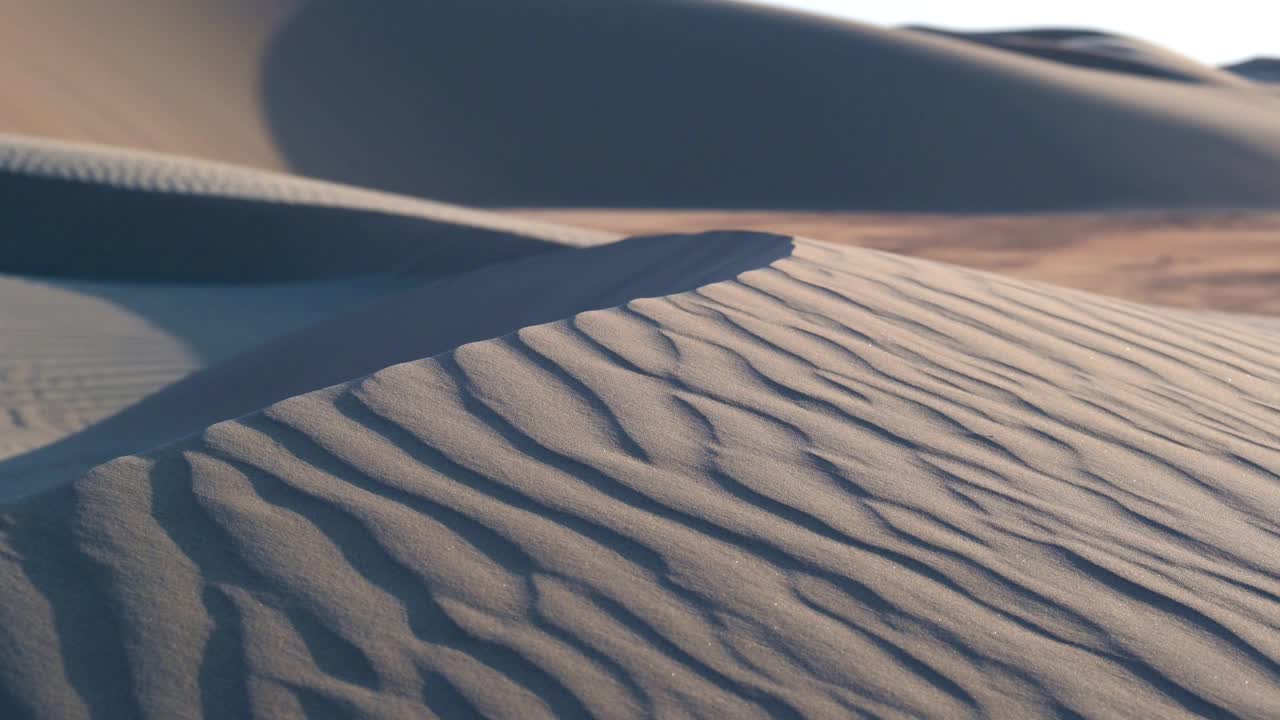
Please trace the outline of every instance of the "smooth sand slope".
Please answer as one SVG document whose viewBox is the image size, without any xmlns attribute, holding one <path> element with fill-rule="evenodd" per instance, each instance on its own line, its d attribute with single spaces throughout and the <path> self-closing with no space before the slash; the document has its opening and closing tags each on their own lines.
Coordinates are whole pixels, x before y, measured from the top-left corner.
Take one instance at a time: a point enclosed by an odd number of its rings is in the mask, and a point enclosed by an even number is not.
<svg viewBox="0 0 1280 720">
<path fill-rule="evenodd" d="M 948 211 L 1015 211 L 1112 207 L 1280 207 L 1280 105 L 1271 91 L 1141 42 L 1069 31 L 1025 31 L 980 39 L 938 36 L 705 0 L 385 0 L 372 7 L 343 0 L 171 1 L 17 0 L 0 29 L 0 51 L 10 59 L 0 81 L 0 130 L 177 152 L 468 204 L 507 205 L 800 208 Z"/>
<path fill-rule="evenodd" d="M 215 364 L 264 341 L 385 294 L 428 283 L 445 274 L 606 238 L 609 234 L 561 229 L 442 205 L 283 176 L 170 157 L 0 135 L 0 224 L 6 237 L 0 255 L 0 459 L 39 448 L 121 410 L 192 371 Z M 215 415 L 192 430 L 225 417 Z"/>
<path fill-rule="evenodd" d="M 5 0 L 0 33 L 0 131 L 147 149 L 277 169 L 285 167 L 261 113 L 258 88 L 261 60 L 275 32 L 306 0 L 30 0 Z"/>
<path fill-rule="evenodd" d="M 283 402 L 155 452 L 108 463 L 66 488 L 9 507 L 0 557 L 0 699 L 19 717 L 457 716 L 972 717 L 1273 717 L 1280 708 L 1280 485 L 1279 330 L 1222 316 L 1166 310 L 886 254 L 803 241 L 743 236 L 744 247 L 786 251 L 735 278 L 521 330 Z"/>
<path fill-rule="evenodd" d="M 825 241 L 889 251 L 1069 287 L 1150 304 L 1254 314 L 1280 315 L 1280 252 L 1280 213 L 1190 211 L 1106 212 L 985 216 L 807 212 L 557 209 L 527 210 L 514 211 L 517 216 L 624 234 L 691 232 L 729 227 L 766 232 L 791 233 Z"/>
<path fill-rule="evenodd" d="M 1280 107 L 1273 96 L 1204 67 L 1222 83 L 1189 83 L 1080 67 L 962 40 L 759 9 L 744 4 L 666 0 L 495 2 L 391 0 L 376 13 L 340 0 L 316 0 L 290 19 L 272 42 L 264 70 L 265 107 L 279 146 L 291 165 L 306 174 L 471 204 L 688 207 L 819 208 L 970 211 L 1118 207 L 1275 206 L 1280 203 Z M 335 47 L 345 48 L 340 67 L 332 60 Z"/>
<path fill-rule="evenodd" d="M 961 32 L 926 26 L 908 26 L 911 30 L 971 41 L 986 46 L 1074 66 L 1183 82 L 1236 86 L 1247 85 L 1249 81 L 1225 69 L 1215 68 L 1169 50 L 1135 38 L 1091 30 L 1064 28 L 1035 28 L 987 32 Z"/>
</svg>

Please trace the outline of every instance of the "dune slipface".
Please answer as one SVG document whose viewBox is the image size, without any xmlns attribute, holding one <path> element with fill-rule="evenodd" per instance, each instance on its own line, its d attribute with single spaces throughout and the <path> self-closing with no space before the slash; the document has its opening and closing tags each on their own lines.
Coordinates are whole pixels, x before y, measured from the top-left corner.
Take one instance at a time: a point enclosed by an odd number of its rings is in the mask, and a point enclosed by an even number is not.
<svg viewBox="0 0 1280 720">
<path fill-rule="evenodd" d="M 279 403 L 161 450 L 105 464 L 70 486 L 11 508 L 5 518 L 0 615 L 0 701 L 16 715 L 126 716 L 609 717 L 1273 717 L 1280 708 L 1280 564 L 1277 328 L 1222 316 L 1162 310 L 880 253 L 796 241 L 789 257 L 689 292 L 630 302 L 480 342 Z"/>
</svg>

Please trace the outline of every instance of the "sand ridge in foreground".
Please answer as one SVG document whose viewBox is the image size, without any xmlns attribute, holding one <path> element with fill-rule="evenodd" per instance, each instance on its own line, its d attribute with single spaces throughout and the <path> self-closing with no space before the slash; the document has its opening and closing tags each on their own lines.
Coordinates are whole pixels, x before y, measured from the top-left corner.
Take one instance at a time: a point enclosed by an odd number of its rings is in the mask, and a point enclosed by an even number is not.
<svg viewBox="0 0 1280 720">
<path fill-rule="evenodd" d="M 694 715 L 746 717 L 1272 717 L 1280 694 L 1277 411 L 1277 332 L 1218 315 L 1171 311 L 879 253 L 795 240 L 791 255 L 726 281 L 527 328 L 285 401 L 162 450 L 105 464 L 69 487 L 9 510 L 0 565 L 9 599 L 0 609 L 0 702 L 59 715 L 422 717 L 475 713 L 501 717 Z"/>
<path fill-rule="evenodd" d="M 584 249 L 547 252 L 497 263 L 475 271 L 421 283 L 330 315 L 183 377 L 79 432 L 49 439 L 28 453 L 0 461 L 0 501 L 9 501 L 72 480 L 101 462 L 166 444 L 218 422 L 256 411 L 280 400 L 363 376 L 390 365 L 437 354 L 470 342 L 487 339 L 589 310 L 614 306 L 635 298 L 668 295 L 727 279 L 790 253 L 790 242 L 775 236 L 706 233 L 693 241 L 686 237 L 640 237 Z M 341 287 L 290 286 L 319 305 Z"/>
</svg>

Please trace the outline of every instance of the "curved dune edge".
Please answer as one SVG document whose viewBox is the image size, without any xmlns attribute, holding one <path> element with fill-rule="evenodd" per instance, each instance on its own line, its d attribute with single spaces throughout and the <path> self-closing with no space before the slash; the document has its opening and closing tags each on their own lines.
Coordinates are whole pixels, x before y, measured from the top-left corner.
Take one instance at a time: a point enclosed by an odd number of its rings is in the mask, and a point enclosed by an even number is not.
<svg viewBox="0 0 1280 720">
<path fill-rule="evenodd" d="M 566 246 L 585 246 L 613 239 L 611 234 L 564 227 L 414 198 L 189 158 L 141 151 L 0 135 L 0 223 L 17 239 L 0 250 L 0 272 L 167 282 L 260 282 L 310 280 L 384 272 L 451 273 Z"/>
<path fill-rule="evenodd" d="M 316 282 L 233 285 L 104 282 L 0 275 L 0 468 L 8 468 L 9 459 L 48 445 L 92 426 L 194 372 L 212 366 L 278 336 L 423 281 L 415 278 L 353 278 Z M 0 500 L 13 489 L 0 469 Z"/>
<path fill-rule="evenodd" d="M 502 336 L 516 330 L 641 298 L 667 295 L 726 280 L 790 254 L 792 239 L 774 235 L 734 233 L 708 233 L 698 236 L 637 237 L 592 248 L 541 254 L 497 264 L 383 297 L 282 336 L 178 380 L 86 429 L 0 463 L 0 503 L 71 481 L 95 465 L 116 457 L 145 451 L 200 431 L 209 425 L 261 409 L 275 402 L 372 373 L 387 366 L 437 354 L 471 342 Z"/>
<path fill-rule="evenodd" d="M 904 29 L 973 42 L 984 46 L 1071 66 L 1181 82 L 1247 87 L 1248 80 L 1226 69 L 1213 67 L 1156 45 L 1128 36 L 1077 28 L 1027 28 L 984 32 L 958 31 L 924 25 L 910 25 Z"/>
<path fill-rule="evenodd" d="M 0 459 L 49 447 L 191 373 L 206 368 L 272 338 L 392 292 L 427 283 L 442 275 L 612 239 L 612 233 L 575 230 L 403 197 L 181 157 L 0 135 L 0 225 L 6 232 L 0 247 Z M 152 447 L 143 443 L 99 456 L 72 476 L 103 460 Z M 186 428 L 190 432 L 239 413 L 230 413 Z M 4 479 L 0 498 L 16 488 Z M 257 409 L 288 394 L 243 409 Z"/>
<path fill-rule="evenodd" d="M 1277 336 L 1219 316 L 1165 311 L 916 260 L 798 240 L 791 256 L 731 280 L 522 330 L 286 401 L 149 455 L 121 459 L 7 514 L 0 563 L 0 706 L 55 716 L 450 716 L 472 712 L 502 717 L 696 715 L 727 717 L 1111 717 L 1272 716 L 1280 686 L 1280 566 Z"/>
<path fill-rule="evenodd" d="M 1024 212 L 1088 209 L 1280 208 L 1280 105 L 1259 87 L 1144 45 L 1149 70 L 1217 77 L 1217 82 L 1179 82 L 1081 67 L 1098 48 L 1075 52 L 1070 62 L 1052 62 L 975 42 L 718 0 L 527 0 L 516 2 L 386 0 L 375 14 L 343 0 L 312 0 L 281 24 L 262 60 L 262 109 L 282 156 L 299 173 L 476 206 L 750 208 L 927 212 Z"/>
</svg>

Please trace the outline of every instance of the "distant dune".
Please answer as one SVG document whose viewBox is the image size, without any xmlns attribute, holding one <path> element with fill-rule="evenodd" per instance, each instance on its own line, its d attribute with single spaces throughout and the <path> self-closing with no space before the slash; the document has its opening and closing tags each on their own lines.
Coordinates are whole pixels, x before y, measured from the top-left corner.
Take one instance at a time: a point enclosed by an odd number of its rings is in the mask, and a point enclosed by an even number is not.
<svg viewBox="0 0 1280 720">
<path fill-rule="evenodd" d="M 658 1 L 492 3 L 391 1 L 374 14 L 348 3 L 319 0 L 291 19 L 273 41 L 264 71 L 268 115 L 285 158 L 303 173 L 473 204 L 877 209 L 970 211 L 1095 207 L 1275 206 L 1280 203 L 1280 104 L 1245 86 L 1196 85 L 1072 67 L 957 40 L 721 3 Z M 331 48 L 342 46 L 351 62 L 330 72 L 314 72 Z"/>
<path fill-rule="evenodd" d="M 1091 30 L 1060 28 L 1046 28 L 984 32 L 960 32 L 925 26 L 909 26 L 908 29 L 975 42 L 987 46 L 1075 66 L 1184 82 L 1240 86 L 1243 79 L 1225 69 L 1218 69 L 1138 39 Z"/>
<path fill-rule="evenodd" d="M 926 258 L 1153 304 L 1240 313 L 1280 315 L 1280 244 L 1280 213 L 1159 211 L 1005 215 L 873 214 L 869 213 L 563 209 L 528 209 L 513 214 L 543 221 L 611 231 L 624 235 L 685 232 L 727 228 L 779 233 L 791 232 L 811 238 Z"/>
<path fill-rule="evenodd" d="M 289 400 L 156 452 L 104 465 L 69 488 L 10 508 L 0 565 L 7 602 L 0 604 L 0 703 L 64 717 L 102 716 L 657 717 L 1270 717 L 1277 707 L 1280 528 L 1276 525 L 1278 330 L 1218 317 L 1151 308 L 901 257 L 779 238 L 790 253 L 733 279 L 530 328 Z"/>
<path fill-rule="evenodd" d="M 1228 66 L 1225 69 L 1236 74 L 1258 82 L 1275 83 L 1280 83 L 1280 58 L 1256 58 Z"/>
<path fill-rule="evenodd" d="M 490 205 L 806 208 L 947 211 L 1014 211 L 1111 207 L 1278 207 L 1280 199 L 1280 109 L 1272 95 L 1220 72 L 1135 41 L 1121 47 L 1081 36 L 1053 39 L 1051 34 L 987 37 L 984 42 L 867 26 L 707 0 L 544 0 L 476 3 L 462 0 L 387 0 L 376 7 L 336 0 L 207 3 L 131 0 L 109 13 L 86 0 L 23 4 L 21 22 L 7 23 L 0 36 L 20 54 L 10 66 L 44 68 L 38 81 L 27 71 L 0 119 L 0 129 L 132 145 L 251 164 L 441 200 Z M 1113 72 L 1081 67 L 1101 58 Z M 1195 83 L 1148 77 L 1153 74 L 1197 79 Z M 1048 47 L 1062 62 L 1035 57 Z"/>
</svg>

